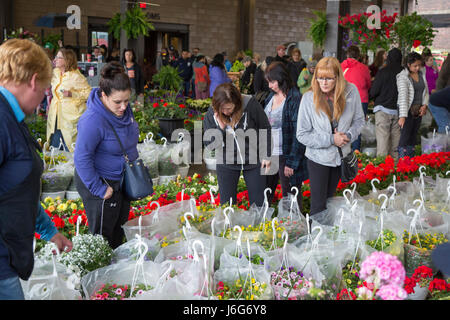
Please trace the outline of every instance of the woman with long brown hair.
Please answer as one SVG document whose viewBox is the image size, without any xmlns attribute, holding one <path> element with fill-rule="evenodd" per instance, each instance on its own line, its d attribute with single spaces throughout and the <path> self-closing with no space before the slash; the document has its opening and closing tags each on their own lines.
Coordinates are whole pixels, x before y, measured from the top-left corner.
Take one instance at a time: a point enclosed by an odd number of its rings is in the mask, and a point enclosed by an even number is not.
<svg viewBox="0 0 450 320">
<path fill-rule="evenodd" d="M 205 116 L 203 125 L 205 132 L 204 145 L 215 146 L 215 150 L 217 161 L 216 167 L 221 204 L 225 204 L 232 199 L 232 203 L 236 205 L 237 195 L 237 185 L 242 171 L 248 190 L 250 204 L 254 203 L 261 208 L 264 200 L 265 176 L 261 173 L 262 167 L 266 172 L 270 169 L 271 135 L 271 127 L 267 117 L 262 107 L 254 97 L 244 101 L 238 89 L 232 83 L 223 83 L 216 88 L 212 99 L 212 105 Z M 214 138 L 209 140 L 206 136 Z M 264 130 L 266 135 L 264 140 Z"/>
<path fill-rule="evenodd" d="M 334 195 L 341 176 L 340 170 L 341 160 L 338 147 L 342 149 L 343 158 L 351 152 L 351 142 L 357 139 L 364 124 L 364 115 L 358 90 L 355 85 L 346 81 L 338 60 L 333 57 L 321 58 L 317 65 L 312 79 L 311 90 L 304 94 L 301 101 L 298 116 L 296 136 L 300 143 L 305 145 L 311 193 L 311 207 L 310 214 L 312 218 L 323 224 L 329 224 L 333 222 L 327 214 L 327 200 Z"/>
</svg>

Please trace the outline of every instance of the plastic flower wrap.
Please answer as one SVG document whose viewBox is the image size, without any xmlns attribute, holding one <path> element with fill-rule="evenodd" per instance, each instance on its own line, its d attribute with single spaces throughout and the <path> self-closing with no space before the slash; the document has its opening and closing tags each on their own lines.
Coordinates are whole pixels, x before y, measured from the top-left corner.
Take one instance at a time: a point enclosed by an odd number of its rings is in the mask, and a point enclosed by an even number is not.
<svg viewBox="0 0 450 320">
<path fill-rule="evenodd" d="M 358 287 L 362 285 L 362 280 L 361 282 L 359 274 L 360 270 L 360 266 L 359 259 L 355 259 L 357 260 L 355 262 L 351 261 L 348 261 L 345 265 L 342 270 L 342 281 L 343 281 L 346 288 L 355 291 Z"/>
<path fill-rule="evenodd" d="M 403 237 L 404 246 L 405 250 L 405 268 L 408 275 L 412 274 L 416 268 L 423 265 L 431 268 L 435 272 L 437 271 L 432 263 L 431 254 L 432 250 L 438 245 L 443 243 L 448 242 L 443 233 L 425 233 L 411 234 L 405 230 Z"/>
</svg>

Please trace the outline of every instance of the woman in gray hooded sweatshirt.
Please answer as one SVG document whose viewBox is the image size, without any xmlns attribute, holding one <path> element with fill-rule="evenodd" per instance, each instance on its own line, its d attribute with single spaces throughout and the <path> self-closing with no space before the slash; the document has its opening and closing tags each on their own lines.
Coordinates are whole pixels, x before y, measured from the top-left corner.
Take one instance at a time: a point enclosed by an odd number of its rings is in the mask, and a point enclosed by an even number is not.
<svg viewBox="0 0 450 320">
<path fill-rule="evenodd" d="M 332 224 L 333 220 L 327 211 L 327 200 L 334 195 L 341 176 L 341 158 L 338 151 L 338 147 L 342 148 L 343 157 L 347 156 L 351 152 L 351 143 L 357 139 L 364 124 L 364 116 L 359 93 L 355 85 L 345 80 L 339 61 L 333 57 L 321 58 L 317 65 L 311 83 L 311 89 L 304 94 L 301 101 L 298 115 L 296 136 L 299 142 L 306 146 L 307 167 L 310 180 L 311 200 L 310 217 L 322 224 Z"/>
</svg>

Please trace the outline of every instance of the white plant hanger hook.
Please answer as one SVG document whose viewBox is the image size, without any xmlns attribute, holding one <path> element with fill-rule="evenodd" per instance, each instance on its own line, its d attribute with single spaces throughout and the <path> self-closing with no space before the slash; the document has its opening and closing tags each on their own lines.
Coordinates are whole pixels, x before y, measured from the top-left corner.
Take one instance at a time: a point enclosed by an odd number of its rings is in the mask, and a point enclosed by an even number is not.
<svg viewBox="0 0 450 320">
<path fill-rule="evenodd" d="M 361 241 L 362 234 L 363 220 L 359 220 L 359 226 L 358 237 L 358 241 L 356 247 L 354 256 L 351 268 L 350 270 L 352 270 L 354 266 L 355 262 L 356 264 L 356 259 L 358 251 Z"/>
<path fill-rule="evenodd" d="M 352 198 L 353 200 L 353 195 L 351 190 L 349 189 L 345 189 L 343 192 L 343 196 L 345 200 L 347 205 L 350 205 L 351 203 Z M 350 196 L 351 197 L 347 197 L 347 192 Z"/>
<path fill-rule="evenodd" d="M 137 242 L 134 247 L 138 250 L 138 256 L 132 279 L 132 281 L 130 293 L 130 298 L 131 298 L 138 279 L 138 277 L 139 271 L 142 275 L 144 284 L 146 288 L 148 287 L 146 277 L 145 278 L 144 263 L 145 257 L 148 251 L 148 246 L 143 240 L 142 242 L 142 237 L 138 234 L 135 235 Z"/>
<path fill-rule="evenodd" d="M 197 212 L 198 215 L 198 211 L 196 209 L 196 201 L 192 196 L 189 201 L 191 213 L 195 214 L 193 213 Z"/>
<path fill-rule="evenodd" d="M 155 201 L 152 201 L 150 204 L 151 207 L 154 204 L 158 205 L 157 206 L 156 212 L 153 213 L 153 215 L 152 222 L 154 223 L 158 223 L 159 221 L 159 210 L 161 206 L 160 206 L 159 202 Z"/>
<path fill-rule="evenodd" d="M 384 198 L 384 199 L 381 205 L 381 211 L 386 212 L 387 205 L 388 201 L 388 198 L 386 194 L 381 194 L 378 196 L 378 200 L 382 199 L 380 198 Z"/>
<path fill-rule="evenodd" d="M 268 204 L 268 198 L 267 193 L 268 191 L 270 195 L 272 192 L 273 191 L 269 188 L 266 188 L 264 191 L 264 202 Z"/>
<path fill-rule="evenodd" d="M 215 204 L 215 200 L 214 196 L 213 191 L 216 192 L 217 192 L 217 188 L 215 186 L 211 186 L 209 190 L 209 191 L 211 198 L 211 202 L 214 206 Z"/>
<path fill-rule="evenodd" d="M 167 138 L 163 137 L 164 138 L 160 138 L 162 139 L 160 140 L 164 142 L 163 147 L 167 147 Z"/>
<path fill-rule="evenodd" d="M 282 234 L 283 245 L 282 252 L 282 258 L 281 267 L 283 267 L 287 268 L 290 266 L 287 252 L 288 234 L 286 230 L 284 230 Z"/>
<path fill-rule="evenodd" d="M 424 191 L 425 190 L 425 186 L 424 177 L 426 174 L 424 170 L 426 170 L 426 167 L 424 166 L 420 166 L 419 169 L 420 177 L 419 177 L 421 185 L 421 189 Z"/>
<path fill-rule="evenodd" d="M 205 278 L 203 282 L 202 287 L 200 291 L 200 295 L 204 294 L 205 287 L 207 291 L 206 293 L 209 297 L 210 294 L 209 289 L 209 281 L 206 255 L 205 254 L 205 248 L 203 242 L 200 240 L 195 240 L 192 245 L 193 250 L 194 254 L 194 259 L 193 259 L 195 263 L 199 263 L 200 261 L 200 254 L 203 258 L 203 267 L 205 275 Z M 201 252 L 199 255 L 199 250 L 198 252 L 197 247 L 198 245 L 201 250 Z"/>
<path fill-rule="evenodd" d="M 264 210 L 263 213 L 263 218 L 260 224 L 260 229 L 261 227 L 264 231 L 265 221 L 266 223 L 266 217 L 269 207 L 268 202 L 264 202 L 263 205 L 262 211 L 263 210 Z"/>
<path fill-rule="evenodd" d="M 272 239 L 272 243 L 270 248 L 269 251 L 277 249 L 276 240 L 276 229 L 275 224 L 278 223 L 278 219 L 276 217 L 272 219 L 272 224 L 271 222 L 272 230 L 272 234 L 273 232 Z"/>
<path fill-rule="evenodd" d="M 450 127 L 447 125 L 445 128 L 446 131 L 446 135 L 449 135 L 449 129 Z"/>
<path fill-rule="evenodd" d="M 409 232 L 409 236 L 408 243 L 409 243 L 414 232 L 417 236 L 417 239 L 419 243 L 419 246 L 422 247 L 420 242 L 420 238 L 419 238 L 416 225 L 419 220 L 420 214 L 419 209 L 416 209 L 412 208 L 407 211 L 407 215 L 410 215 L 410 213 L 413 213 L 413 217 L 410 224 Z"/>
<path fill-rule="evenodd" d="M 378 194 L 378 192 L 374 184 L 374 182 L 378 182 L 376 183 L 380 184 L 380 180 L 377 178 L 375 178 L 371 180 L 372 192 L 376 194 L 377 192 Z"/>
<path fill-rule="evenodd" d="M 340 217 L 338 228 L 338 234 L 340 235 L 341 233 L 343 220 L 345 212 L 346 211 L 342 208 L 341 207 L 338 211 L 338 214 Z"/>
<path fill-rule="evenodd" d="M 352 196 L 354 199 L 355 191 L 356 193 L 357 184 L 358 183 L 354 182 L 351 184 L 352 189 L 353 187 L 352 192 Z"/>
<path fill-rule="evenodd" d="M 311 250 L 316 250 L 318 247 L 320 238 L 321 238 L 323 231 L 322 227 L 318 226 L 315 226 L 312 230 L 313 233 L 315 230 L 319 230 L 318 234 L 314 238 L 312 242 L 312 246 Z"/>
<path fill-rule="evenodd" d="M 224 219 L 224 228 L 223 237 L 225 237 L 226 230 L 231 227 L 231 222 L 227 213 L 228 211 L 232 211 L 230 212 L 234 213 L 234 209 L 232 207 L 228 207 L 223 210 L 223 214 L 225 218 Z"/>
<path fill-rule="evenodd" d="M 185 212 L 184 215 L 185 223 L 187 230 L 191 230 L 191 224 L 189 222 L 187 217 L 190 216 L 193 220 L 194 218 L 194 216 L 192 212 Z"/>
<path fill-rule="evenodd" d="M 146 139 L 148 142 L 152 142 L 153 140 L 153 133 L 152 132 L 148 132 L 146 135 Z M 150 139 L 148 138 L 149 136 L 150 134 Z"/>
<path fill-rule="evenodd" d="M 184 139 L 184 133 L 183 132 L 179 132 L 177 143 L 178 141 L 178 143 L 183 141 Z"/>
<path fill-rule="evenodd" d="M 294 194 L 290 204 L 290 213 L 289 215 L 291 220 L 293 218 L 293 214 L 292 212 L 294 204 L 294 203 L 298 203 L 296 204 L 299 205 L 297 199 L 299 193 L 299 189 L 295 186 L 291 188 L 291 191 L 294 191 Z"/>
<path fill-rule="evenodd" d="M 80 235 L 79 234 L 79 227 L 82 221 L 81 215 L 79 215 L 76 222 L 76 236 Z"/>
<path fill-rule="evenodd" d="M 237 231 L 238 232 L 238 236 L 236 242 L 236 247 L 235 254 L 237 254 L 239 258 L 239 255 L 239 254 L 243 253 L 241 238 L 242 240 L 242 230 L 240 226 L 234 226 L 233 231 Z"/>
</svg>

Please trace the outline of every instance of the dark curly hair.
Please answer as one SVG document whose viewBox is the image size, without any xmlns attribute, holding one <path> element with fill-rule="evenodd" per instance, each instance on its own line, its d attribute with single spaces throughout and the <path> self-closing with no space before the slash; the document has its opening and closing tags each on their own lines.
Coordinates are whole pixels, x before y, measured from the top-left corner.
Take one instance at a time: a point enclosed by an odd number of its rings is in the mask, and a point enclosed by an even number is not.
<svg viewBox="0 0 450 320">
<path fill-rule="evenodd" d="M 267 68 L 265 72 L 265 77 L 268 82 L 276 81 L 278 82 L 278 86 L 285 95 L 287 95 L 289 91 L 294 85 L 293 81 L 285 64 L 279 61 L 275 61 L 270 64 Z"/>
</svg>

